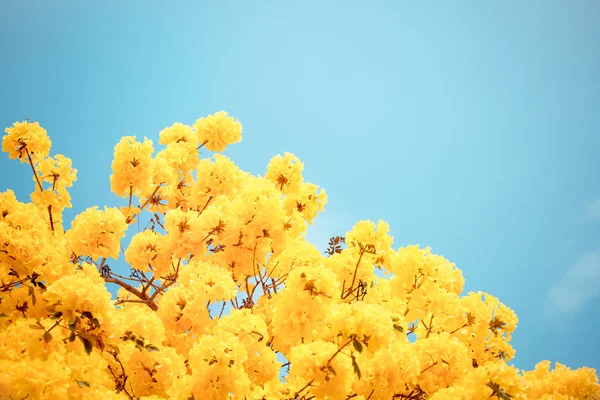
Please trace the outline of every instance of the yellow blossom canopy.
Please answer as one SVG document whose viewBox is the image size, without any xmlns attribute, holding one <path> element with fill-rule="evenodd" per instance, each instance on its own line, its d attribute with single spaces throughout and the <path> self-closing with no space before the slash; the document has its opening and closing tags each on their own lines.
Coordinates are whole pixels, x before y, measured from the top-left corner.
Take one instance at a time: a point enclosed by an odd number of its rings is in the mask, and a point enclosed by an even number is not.
<svg viewBox="0 0 600 400">
<path fill-rule="evenodd" d="M 533 371 L 522 371 L 508 364 L 516 352 L 509 342 L 519 320 L 514 311 L 488 292 L 463 293 L 464 277 L 456 265 L 426 247 L 410 245 L 396 248 L 387 222 L 360 221 L 345 235 L 331 238 L 325 253 L 306 240 L 305 231 L 327 204 L 326 192 L 303 178 L 304 164 L 290 152 L 270 159 L 263 177 L 244 172 L 226 155 L 199 158 L 202 147 L 216 153 L 241 140 L 241 123 L 221 111 L 188 125 L 177 123 L 160 131 L 158 143 L 164 147 L 155 154 L 151 140 L 126 136 L 115 145 L 110 182 L 113 193 L 126 201 L 118 207 L 90 207 L 77 215 L 66 232 L 62 227 L 62 212 L 71 205 L 68 189 L 77 178 L 71 160 L 61 155 L 50 156 L 50 139 L 38 122 L 18 122 L 4 132 L 3 149 L 11 158 L 30 163 L 34 184 L 30 203 L 21 203 L 10 189 L 0 195 L 0 398 L 15 399 L 307 399 L 437 399 L 600 399 L 597 371 L 541 361 Z M 111 263 L 122 252 L 130 270 L 122 272 Z M 128 243 L 122 243 L 127 231 L 139 227 Z M 110 294 L 107 284 L 119 286 L 116 298 Z"/>
</svg>

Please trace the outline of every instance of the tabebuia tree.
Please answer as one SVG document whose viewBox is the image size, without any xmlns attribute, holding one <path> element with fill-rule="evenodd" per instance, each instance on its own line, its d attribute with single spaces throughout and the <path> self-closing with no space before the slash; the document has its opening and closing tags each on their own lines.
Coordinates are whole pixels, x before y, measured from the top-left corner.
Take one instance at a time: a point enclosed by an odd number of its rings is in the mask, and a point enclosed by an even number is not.
<svg viewBox="0 0 600 400">
<path fill-rule="evenodd" d="M 6 129 L 1 149 L 31 168 L 34 188 L 29 204 L 18 201 L 12 189 L 0 194 L 0 397 L 10 399 L 357 399 L 600 399 L 600 386 L 594 369 L 574 369 L 544 361 L 527 373 L 507 364 L 516 353 L 509 343 L 518 320 L 514 312 L 493 296 L 483 292 L 462 294 L 464 279 L 453 263 L 423 247 L 411 246 L 395 249 L 386 222 L 359 221 L 346 235 L 332 238 L 325 253 L 306 241 L 304 233 L 328 200 L 324 190 L 302 178 L 303 164 L 292 154 L 271 158 L 263 177 L 246 173 L 220 151 L 241 140 L 241 124 L 223 111 L 186 125 L 177 123 L 160 131 L 158 143 L 165 146 L 155 154 L 152 140 L 124 136 L 115 147 L 110 185 L 123 207 L 88 208 L 74 218 L 65 232 L 62 211 L 71 205 L 68 189 L 77 178 L 70 159 L 62 155 L 50 156 L 51 142 L 45 130 L 36 122 L 21 121 Z M 118 271 L 112 260 L 124 259 L 131 271 Z M 127 230 L 136 230 L 129 243 L 121 243 Z M 108 290 L 109 285 L 120 286 L 115 299 Z M 200 158 L 203 149 L 215 153 L 211 158 Z"/>
</svg>

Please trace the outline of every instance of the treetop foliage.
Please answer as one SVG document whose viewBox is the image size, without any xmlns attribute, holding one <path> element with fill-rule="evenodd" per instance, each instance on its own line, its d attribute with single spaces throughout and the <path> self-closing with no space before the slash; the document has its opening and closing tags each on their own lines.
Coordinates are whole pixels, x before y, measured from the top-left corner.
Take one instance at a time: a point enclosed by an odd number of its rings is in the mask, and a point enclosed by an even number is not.
<svg viewBox="0 0 600 400">
<path fill-rule="evenodd" d="M 21 121 L 6 129 L 1 148 L 12 158 L 29 165 L 34 177 L 30 203 L 19 202 L 11 189 L 0 194 L 0 397 L 11 399 L 354 399 L 600 399 L 600 387 L 595 370 L 588 368 L 573 370 L 557 363 L 552 371 L 549 360 L 540 362 L 533 371 L 521 371 L 507 363 L 516 355 L 510 341 L 518 321 L 516 314 L 492 295 L 481 292 L 463 294 L 464 279 L 460 270 L 445 258 L 417 245 L 394 249 L 387 222 L 360 221 L 345 235 L 331 238 L 324 253 L 305 240 L 306 229 L 327 203 L 326 191 L 303 179 L 303 163 L 291 153 L 272 157 L 263 177 L 244 172 L 220 151 L 241 140 L 242 125 L 222 111 L 188 125 L 177 123 L 160 131 L 158 143 L 164 147 L 155 154 L 154 141 L 126 135 L 115 145 L 110 188 L 124 203 L 122 207 L 91 207 L 76 216 L 67 232 L 63 227 L 62 211 L 72 205 L 68 190 L 78 175 L 68 157 L 50 154 L 51 143 L 46 131 L 37 122 Z M 130 268 L 129 275 L 112 270 L 110 259 L 124 258 Z M 128 229 L 138 229 L 129 244 L 121 243 Z M 119 285 L 117 299 L 112 299 L 106 284 Z M 216 153 L 210 157 L 200 158 L 203 149 Z"/>
</svg>

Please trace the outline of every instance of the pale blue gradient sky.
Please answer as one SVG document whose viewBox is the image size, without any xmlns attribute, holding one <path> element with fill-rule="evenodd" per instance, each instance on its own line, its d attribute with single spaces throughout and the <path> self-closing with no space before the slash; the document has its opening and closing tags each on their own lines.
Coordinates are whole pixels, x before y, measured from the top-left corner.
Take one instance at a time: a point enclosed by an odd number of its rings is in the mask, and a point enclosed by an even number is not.
<svg viewBox="0 0 600 400">
<path fill-rule="evenodd" d="M 263 174 L 270 158 L 287 150 L 305 161 L 305 178 L 325 188 L 330 198 L 326 211 L 310 229 L 309 238 L 324 248 L 328 237 L 347 232 L 358 219 L 388 220 L 397 247 L 412 244 L 428 245 L 464 270 L 467 291 L 480 290 L 492 293 L 517 312 L 520 322 L 512 343 L 517 348 L 516 367 L 529 369 L 544 358 L 570 365 L 600 368 L 600 219 L 593 209 L 600 196 L 600 76 L 600 4 L 596 1 L 423 2 L 279 2 L 204 2 L 112 1 L 0 1 L 0 126 L 5 127 L 25 118 L 41 122 L 53 139 L 53 154 L 62 153 L 73 159 L 79 178 L 72 190 L 74 208 L 66 212 L 67 221 L 90 205 L 125 205 L 108 190 L 113 148 L 122 135 L 146 136 L 157 142 L 159 130 L 177 121 L 186 123 L 223 109 L 242 121 L 245 139 L 226 151 L 244 170 Z M 29 168 L 5 156 L 0 157 L 0 192 L 12 187 L 23 202 L 33 188 Z"/>
</svg>

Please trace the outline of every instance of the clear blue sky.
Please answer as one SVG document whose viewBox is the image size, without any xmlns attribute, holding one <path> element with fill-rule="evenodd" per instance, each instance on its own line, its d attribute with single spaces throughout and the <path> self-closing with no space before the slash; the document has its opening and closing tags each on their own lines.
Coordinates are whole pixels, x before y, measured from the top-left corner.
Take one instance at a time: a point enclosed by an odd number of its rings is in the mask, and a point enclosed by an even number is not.
<svg viewBox="0 0 600 400">
<path fill-rule="evenodd" d="M 74 208 L 66 212 L 66 222 L 90 205 L 125 205 L 110 192 L 109 177 L 114 146 L 123 135 L 147 136 L 157 142 L 159 130 L 177 121 L 186 123 L 223 109 L 242 121 L 244 140 L 226 151 L 242 168 L 256 174 L 263 173 L 270 158 L 287 150 L 304 160 L 306 179 L 326 188 L 329 198 L 327 209 L 311 228 L 309 238 L 324 249 L 328 236 L 343 234 L 359 219 L 388 220 L 397 247 L 412 244 L 428 245 L 464 270 L 466 289 L 491 292 L 516 311 L 520 321 L 513 340 L 516 367 L 531 369 L 538 360 L 549 359 L 574 367 L 586 365 L 600 369 L 600 103 L 600 4 L 596 1 L 522 1 L 404 2 L 262 2 L 206 2 L 122 1 L 52 1 L 0 0 L 0 126 L 5 127 L 26 118 L 40 122 L 52 136 L 53 152 L 72 157 L 79 178 L 72 190 Z M 0 157 L 0 192 L 12 187 L 23 202 L 34 187 L 28 167 L 9 160 L 6 154 Z"/>
</svg>

